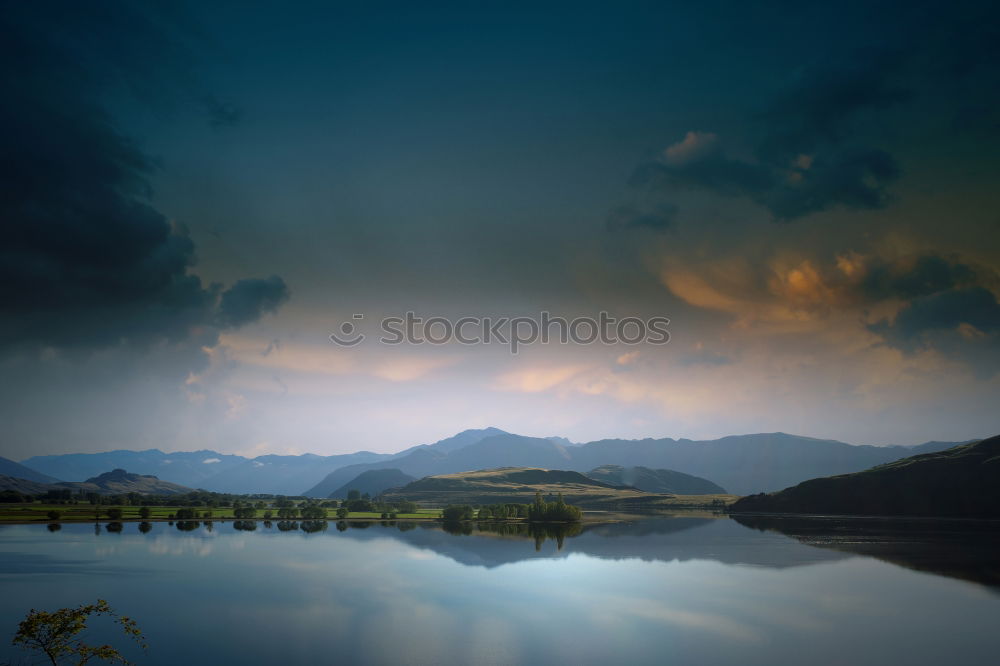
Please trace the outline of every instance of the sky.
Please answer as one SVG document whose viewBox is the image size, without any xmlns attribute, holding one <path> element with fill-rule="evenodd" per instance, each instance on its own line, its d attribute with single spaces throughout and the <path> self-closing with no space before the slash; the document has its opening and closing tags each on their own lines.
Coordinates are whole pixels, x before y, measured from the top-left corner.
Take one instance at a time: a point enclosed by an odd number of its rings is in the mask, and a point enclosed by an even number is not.
<svg viewBox="0 0 1000 666">
<path fill-rule="evenodd" d="M 479 426 L 573 439 L 718 436 L 776 431 L 876 445 L 965 440 L 1000 433 L 1000 110 L 1000 10 L 988 2 L 738 3 L 620 3 L 56 2 L 0 3 L 0 66 L 6 102 L 0 110 L 0 218 L 5 239 L 0 246 L 0 455 L 11 457 L 118 449 L 211 450 L 242 455 L 395 451 Z M 625 317 L 669 319 L 669 343 L 524 344 L 515 354 L 504 344 L 383 344 L 378 321 L 408 313 L 421 317 Z M 330 341 L 346 321 L 367 339 L 349 348 Z"/>
</svg>

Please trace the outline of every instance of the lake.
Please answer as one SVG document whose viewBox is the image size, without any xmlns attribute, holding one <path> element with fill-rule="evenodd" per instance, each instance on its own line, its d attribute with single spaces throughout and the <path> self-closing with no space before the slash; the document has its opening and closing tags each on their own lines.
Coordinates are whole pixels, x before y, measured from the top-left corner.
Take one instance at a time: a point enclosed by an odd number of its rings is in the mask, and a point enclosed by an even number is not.
<svg viewBox="0 0 1000 666">
<path fill-rule="evenodd" d="M 622 523 L 534 531 L 506 526 L 446 529 L 427 523 L 317 525 L 308 533 L 298 524 L 232 523 L 147 524 L 123 523 L 121 532 L 108 532 L 106 524 L 66 524 L 55 532 L 42 525 L 0 525 L 0 662 L 33 663 L 8 645 L 18 623 L 31 606 L 49 610 L 103 599 L 137 621 L 148 637 L 149 651 L 122 650 L 142 664 L 521 664 L 525 663 L 752 664 L 994 664 L 1000 645 L 1000 532 L 994 523 L 726 518 L 706 516 L 658 516 Z M 127 647 L 128 640 L 96 622 L 90 637 Z"/>
</svg>

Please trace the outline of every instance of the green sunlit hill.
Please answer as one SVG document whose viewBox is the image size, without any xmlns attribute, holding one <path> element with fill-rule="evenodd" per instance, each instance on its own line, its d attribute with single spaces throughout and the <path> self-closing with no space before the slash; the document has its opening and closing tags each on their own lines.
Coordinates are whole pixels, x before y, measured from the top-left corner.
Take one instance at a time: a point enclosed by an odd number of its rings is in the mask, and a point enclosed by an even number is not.
<svg viewBox="0 0 1000 666">
<path fill-rule="evenodd" d="M 960 445 L 940 452 L 917 455 L 855 473 L 809 480 L 776 493 L 752 495 L 739 499 L 730 509 L 737 513 L 780 513 L 854 515 L 898 515 L 944 517 L 1000 517 L 1000 435 L 977 442 Z"/>
<path fill-rule="evenodd" d="M 647 492 L 686 495 L 726 494 L 726 490 L 713 482 L 703 478 L 667 469 L 651 469 L 643 466 L 625 467 L 618 465 L 603 465 L 585 473 L 588 477 L 614 485 L 625 485 L 634 487 Z"/>
<path fill-rule="evenodd" d="M 547 499 L 555 498 L 560 492 L 568 503 L 595 508 L 650 506 L 671 503 L 675 498 L 670 495 L 648 493 L 635 488 L 614 485 L 590 478 L 578 472 L 537 468 L 508 467 L 431 476 L 385 493 L 387 499 L 406 499 L 430 506 L 452 504 L 531 503 L 537 490 Z"/>
</svg>

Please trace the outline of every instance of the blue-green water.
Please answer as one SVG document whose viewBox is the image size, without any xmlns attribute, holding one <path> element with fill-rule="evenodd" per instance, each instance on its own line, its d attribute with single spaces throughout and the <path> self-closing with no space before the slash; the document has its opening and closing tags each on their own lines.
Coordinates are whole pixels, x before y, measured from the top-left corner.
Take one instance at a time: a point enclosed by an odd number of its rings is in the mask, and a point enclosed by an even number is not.
<svg viewBox="0 0 1000 666">
<path fill-rule="evenodd" d="M 183 531 L 166 523 L 154 523 L 146 534 L 127 522 L 119 534 L 87 524 L 68 524 L 53 533 L 41 525 L 0 527 L 0 662 L 28 656 L 7 646 L 19 621 L 30 607 L 51 609 L 104 599 L 138 621 L 148 636 L 149 652 L 126 651 L 139 664 L 474 664 L 478 663 L 823 664 L 993 664 L 1000 649 L 1000 552 L 995 528 L 944 525 L 753 523 L 747 526 L 730 519 L 659 517 L 623 524 L 590 526 L 560 539 L 481 532 L 454 535 L 430 524 L 336 528 L 310 533 L 263 527 L 243 532 L 229 522 Z M 129 642 L 95 625 L 92 636 L 126 646 Z"/>
</svg>

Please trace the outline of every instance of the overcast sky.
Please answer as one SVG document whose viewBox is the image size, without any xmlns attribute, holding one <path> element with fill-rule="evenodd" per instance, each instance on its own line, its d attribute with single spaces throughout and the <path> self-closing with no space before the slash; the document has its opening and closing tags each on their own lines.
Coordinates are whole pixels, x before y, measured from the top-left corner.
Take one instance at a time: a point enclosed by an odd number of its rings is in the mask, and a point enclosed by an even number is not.
<svg viewBox="0 0 1000 666">
<path fill-rule="evenodd" d="M 990 3 L 547 3 L 34 2 L 3 4 L 0 213 L 6 242 L 0 245 L 0 408 L 2 456 L 144 448 L 260 453 L 394 451 L 476 426 L 583 441 L 609 437 L 689 437 L 779 431 L 874 445 L 978 438 L 1000 432 L 1000 187 L 1000 12 Z M 531 345 L 513 356 L 504 345 L 380 345 L 377 320 L 409 311 L 425 316 L 564 316 L 669 317 L 671 341 L 664 345 Z M 347 320 L 374 336 L 348 349 L 328 339 Z"/>
</svg>

